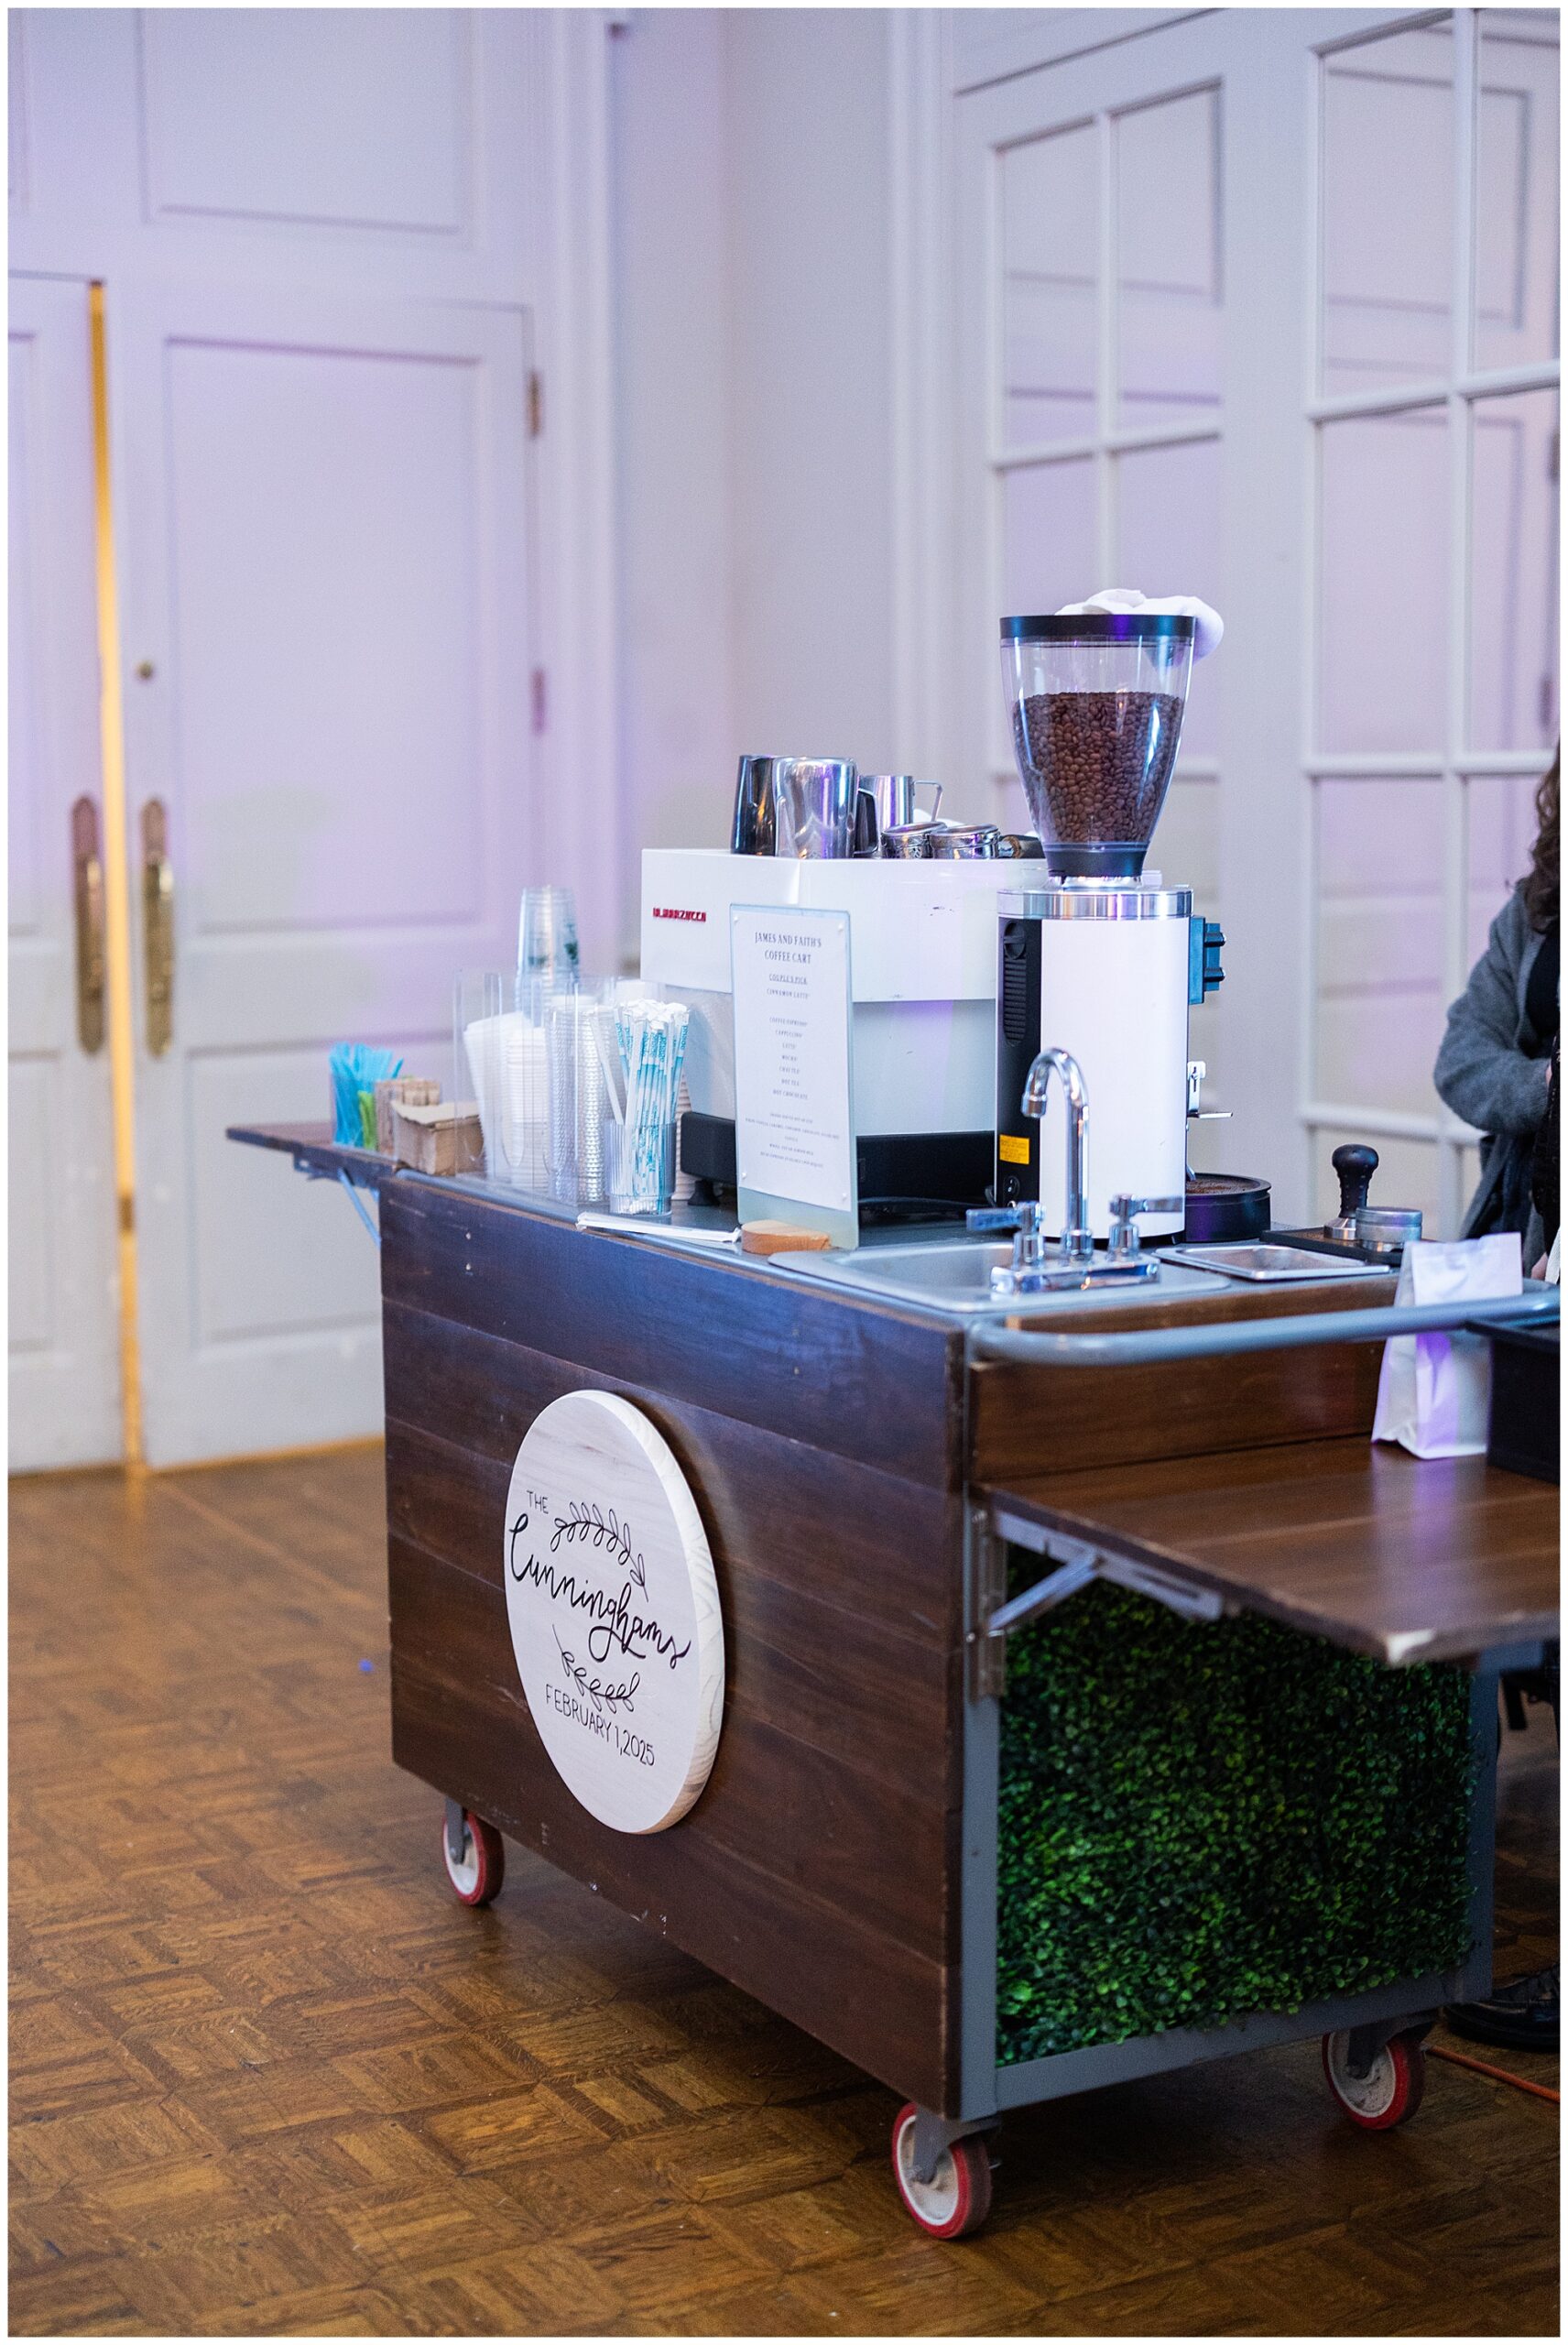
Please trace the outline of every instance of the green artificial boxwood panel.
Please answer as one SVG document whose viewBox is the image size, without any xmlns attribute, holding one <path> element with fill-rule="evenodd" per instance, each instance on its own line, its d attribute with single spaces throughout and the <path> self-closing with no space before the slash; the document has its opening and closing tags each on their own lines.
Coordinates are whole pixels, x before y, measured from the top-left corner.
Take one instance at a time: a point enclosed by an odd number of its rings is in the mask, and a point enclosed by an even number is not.
<svg viewBox="0 0 1568 2345">
<path fill-rule="evenodd" d="M 1009 1641 L 1007 1695 L 1001 1706 L 998 1875 L 998 2058 L 1004 2065 L 1181 2026 L 1210 2026 L 1254 2011 L 1276 2011 L 1457 1966 L 1469 1951 L 1466 1843 L 1472 1767 L 1468 1674 L 1454 1665 L 1392 1669 L 1256 1617 L 1193 1625 L 1152 1601 L 1098 1582 Z"/>
</svg>

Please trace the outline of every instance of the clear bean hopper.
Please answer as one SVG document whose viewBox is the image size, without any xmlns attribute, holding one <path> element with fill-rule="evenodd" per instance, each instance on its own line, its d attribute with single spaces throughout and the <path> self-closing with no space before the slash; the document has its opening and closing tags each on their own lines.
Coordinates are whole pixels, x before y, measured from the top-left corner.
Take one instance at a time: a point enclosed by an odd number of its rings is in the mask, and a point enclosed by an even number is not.
<svg viewBox="0 0 1568 2345">
<path fill-rule="evenodd" d="M 1138 879 L 1164 801 L 1176 758 L 1193 656 L 1195 623 L 1189 616 L 1129 612 L 1007 617 L 1002 623 L 1002 658 L 1018 769 L 1051 875 L 1069 879 Z"/>
</svg>

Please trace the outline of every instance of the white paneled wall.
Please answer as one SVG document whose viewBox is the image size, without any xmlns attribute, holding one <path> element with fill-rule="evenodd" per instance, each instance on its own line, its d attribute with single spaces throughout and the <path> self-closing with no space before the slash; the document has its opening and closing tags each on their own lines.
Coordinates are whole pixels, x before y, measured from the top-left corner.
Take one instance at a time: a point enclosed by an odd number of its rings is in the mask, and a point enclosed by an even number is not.
<svg viewBox="0 0 1568 2345">
<path fill-rule="evenodd" d="M 633 9 L 618 19 L 611 62 L 621 625 L 624 951 L 636 953 L 636 864 L 641 845 L 724 838 L 739 749 L 849 756 L 872 769 L 921 762 L 916 715 L 927 679 L 918 671 L 900 690 L 899 593 L 926 586 L 902 576 L 896 411 L 911 356 L 894 227 L 899 11 Z M 1177 380 L 1167 361 L 1152 392 L 1188 409 L 1213 400 L 1214 250 L 1162 248 L 1158 207 L 1147 205 L 1124 239 L 1129 397 L 1141 387 L 1140 351 L 1182 345 Z M 1048 510 L 1037 511 L 1042 475 L 1017 473 L 1011 604 L 1033 607 L 1103 582 L 1092 464 L 1085 462 L 1076 507 L 1072 468 L 1058 467 Z M 934 15 L 915 29 L 932 41 L 944 88 L 1168 23 L 1168 11 L 976 11 L 942 51 Z M 1207 484 L 1177 477 L 1203 450 L 1146 454 L 1126 512 L 1122 567 L 1163 575 L 1176 554 L 1170 537 Z M 1072 285 L 1070 184 L 1018 215 L 1051 225 L 1040 268 L 1019 255 L 1020 282 L 1037 285 L 1035 312 L 1018 324 L 1058 343 L 1073 300 L 1094 321 L 1093 250 Z M 1150 118 L 1129 185 L 1146 192 L 1174 170 L 1214 170 L 1211 98 L 1196 95 L 1173 122 Z M 1216 843 L 1204 784 L 1179 791 L 1166 826 L 1185 872 L 1210 885 Z M 978 817 L 1001 810 L 983 745 L 942 763 L 953 805 Z M 1212 749 L 1216 693 L 1205 677 L 1193 698 L 1194 755 Z M 1093 134 L 1081 207 L 1093 244 L 1097 200 Z M 951 466 L 953 449 L 943 442 L 927 471 Z M 1020 408 L 1018 435 L 1046 436 Z"/>
<path fill-rule="evenodd" d="M 740 10 L 726 18 L 734 416 L 732 465 L 736 718 L 746 749 L 850 757 L 870 770 L 887 768 L 900 752 L 892 729 L 892 292 L 888 231 L 890 76 L 887 22 L 879 11 Z"/>
<path fill-rule="evenodd" d="M 615 341 L 619 636 L 622 650 L 618 747 L 623 799 L 620 947 L 629 965 L 637 955 L 641 848 L 724 840 L 731 806 L 735 758 L 730 385 L 726 158 L 726 44 L 717 11 L 640 10 L 611 41 L 609 57 Z"/>
<path fill-rule="evenodd" d="M 623 951 L 636 954 L 637 853 L 643 845 L 724 841 L 739 750 L 847 756 L 870 770 L 910 758 L 894 719 L 892 370 L 896 360 L 889 247 L 889 46 L 887 20 L 877 11 L 631 10 L 612 45 L 621 613 L 625 648 L 621 747 L 625 796 Z"/>
<path fill-rule="evenodd" d="M 141 13 L 141 58 L 147 125 L 147 202 L 152 219 L 188 217 L 418 233 L 452 239 L 471 234 L 474 223 L 471 130 L 472 24 L 469 10 L 197 10 L 189 15 L 155 8 Z"/>
</svg>

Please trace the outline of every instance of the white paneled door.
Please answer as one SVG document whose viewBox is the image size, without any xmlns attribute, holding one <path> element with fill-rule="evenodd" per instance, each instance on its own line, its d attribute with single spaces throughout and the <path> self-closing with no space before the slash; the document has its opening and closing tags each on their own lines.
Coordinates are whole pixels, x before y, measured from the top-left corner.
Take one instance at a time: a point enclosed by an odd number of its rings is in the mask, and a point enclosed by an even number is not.
<svg viewBox="0 0 1568 2345">
<path fill-rule="evenodd" d="M 1305 690 L 1313 911 L 1303 1013 L 1310 1026 L 1301 1123 L 1324 1209 L 1332 1147 L 1352 1133 L 1379 1147 L 1384 1195 L 1421 1207 L 1439 1234 L 1454 1234 L 1476 1177 L 1475 1136 L 1437 1102 L 1430 1078 L 1449 1002 L 1460 992 L 1494 915 L 1529 866 L 1534 833 L 1532 794 L 1558 735 L 1558 25 L 1556 10 L 1488 8 L 1351 28 L 1338 24 L 1312 59 L 1317 169 L 1308 204 L 1321 238 L 1312 287 L 1315 597 Z"/>
<path fill-rule="evenodd" d="M 347 1196 L 224 1136 L 236 1122 L 320 1121 L 329 1115 L 328 1052 L 340 1040 L 387 1045 L 451 1092 L 452 982 L 460 970 L 512 968 L 519 889 L 548 878 L 573 886 L 585 942 L 614 934 L 614 697 L 604 21 L 597 9 L 15 8 L 9 16 L 12 667 L 11 1458 L 21 1468 L 138 1456 L 153 1467 L 374 1435 L 382 1420 L 376 1254 Z M 76 1004 L 73 853 L 97 819 L 107 921 L 105 1039 L 85 1038 Z"/>
<path fill-rule="evenodd" d="M 110 1081 L 101 975 L 102 837 L 89 290 L 84 281 L 13 279 L 9 320 L 9 1439 L 12 1462 L 21 1469 L 102 1463 L 120 1456 L 121 1423 Z"/>
<path fill-rule="evenodd" d="M 1192 1029 L 1231 1121 L 1208 1128 L 1209 1162 L 1269 1177 L 1282 1221 L 1330 1209 L 1332 1149 L 1345 1138 L 1372 1139 L 1386 1160 L 1375 1194 L 1424 1208 L 1437 1235 L 1454 1235 L 1475 1170 L 1472 1133 L 1439 1107 L 1431 1074 L 1446 1010 L 1531 852 L 1532 792 L 1558 735 L 1558 12 L 1550 8 L 1444 11 L 1225 8 L 1171 21 L 960 95 L 955 146 L 959 562 L 951 636 L 965 755 L 991 769 L 1009 821 L 1020 813 L 996 672 L 995 614 L 1052 607 L 1106 584 L 1205 594 L 1226 616 L 1225 647 L 1195 678 L 1180 762 L 1152 858 L 1225 921 L 1228 982 Z"/>
<path fill-rule="evenodd" d="M 412 1071 L 450 1079 L 452 980 L 462 966 L 510 966 L 529 789 L 526 317 L 518 311 L 176 286 L 135 291 L 109 319 L 110 385 L 120 523 L 127 780 L 136 904 L 137 1227 L 146 1455 L 150 1464 L 346 1438 L 376 1428 L 380 1412 L 379 1302 L 375 1253 L 348 1205 L 223 1137 L 233 1123 L 318 1118 L 328 1113 L 328 1050 L 339 1039 L 389 1045 Z M 174 965 L 168 1043 L 148 1010 L 155 969 L 145 847 L 158 847 L 158 809 L 172 903 Z"/>
</svg>

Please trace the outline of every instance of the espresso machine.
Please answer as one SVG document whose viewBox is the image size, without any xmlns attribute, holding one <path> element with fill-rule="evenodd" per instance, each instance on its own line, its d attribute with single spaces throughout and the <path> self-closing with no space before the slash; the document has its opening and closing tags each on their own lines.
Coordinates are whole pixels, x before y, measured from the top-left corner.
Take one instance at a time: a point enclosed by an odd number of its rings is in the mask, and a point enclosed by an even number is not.
<svg viewBox="0 0 1568 2345">
<path fill-rule="evenodd" d="M 1106 1238 L 1127 1247 L 1130 1199 L 1143 1238 L 1174 1237 L 1185 1223 L 1187 1129 L 1191 1103 L 1189 1012 L 1222 982 L 1220 929 L 1193 911 L 1191 891 L 1144 867 L 1175 763 L 1198 627 L 1192 616 L 1165 609 L 1083 610 L 1002 620 L 1002 660 L 1017 766 L 1044 856 L 998 902 L 996 1200 L 998 1209 L 1037 1204 L 1039 1224 L 1052 1230 L 1076 1220 L 1081 1246 Z M 1081 1195 L 1067 1197 L 1068 1116 L 1093 1135 Z M 1089 1115 L 1068 1077 L 1023 1096 L 1041 1051 L 1070 1061 Z"/>
<path fill-rule="evenodd" d="M 845 911 L 851 921 L 852 1087 L 860 1202 L 887 1219 L 951 1216 L 987 1197 L 995 1159 L 996 925 L 998 900 L 1021 871 L 1041 872 L 1038 842 L 1001 833 L 996 825 L 941 822 L 941 789 L 905 776 L 861 776 L 848 761 L 746 756 L 740 760 L 731 848 L 645 849 L 642 859 L 641 975 L 689 1005 L 685 1075 L 690 1104 L 681 1119 L 680 1161 L 682 1171 L 724 1191 L 736 1185 L 735 1053 L 729 917 L 735 904 Z"/>
</svg>

